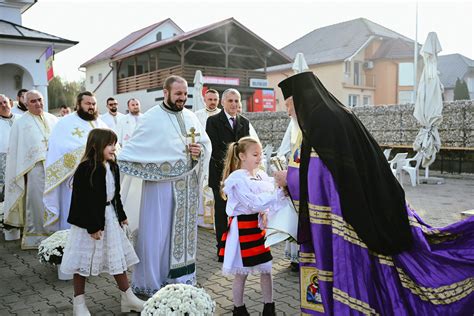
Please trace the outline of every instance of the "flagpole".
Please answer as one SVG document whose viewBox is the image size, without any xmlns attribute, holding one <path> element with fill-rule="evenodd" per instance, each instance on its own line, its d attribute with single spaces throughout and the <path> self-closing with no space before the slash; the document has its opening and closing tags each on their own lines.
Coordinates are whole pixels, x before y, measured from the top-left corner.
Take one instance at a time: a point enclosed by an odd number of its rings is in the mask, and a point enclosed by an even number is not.
<svg viewBox="0 0 474 316">
<path fill-rule="evenodd" d="M 416 1 L 415 20 L 415 33 L 414 52 L 414 90 L 412 95 L 413 99 L 413 103 L 417 102 L 416 101 L 417 93 L 417 70 L 418 50 L 418 46 L 417 48 L 418 42 L 417 38 L 418 36 L 418 0 Z"/>
</svg>

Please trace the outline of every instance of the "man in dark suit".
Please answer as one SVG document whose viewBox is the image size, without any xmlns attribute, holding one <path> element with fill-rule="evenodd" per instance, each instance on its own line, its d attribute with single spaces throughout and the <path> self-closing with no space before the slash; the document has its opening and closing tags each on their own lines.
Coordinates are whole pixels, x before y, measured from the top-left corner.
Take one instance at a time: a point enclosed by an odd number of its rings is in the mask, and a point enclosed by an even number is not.
<svg viewBox="0 0 474 316">
<path fill-rule="evenodd" d="M 220 188 L 222 179 L 223 165 L 226 153 L 227 147 L 230 143 L 237 141 L 244 136 L 249 136 L 249 123 L 248 119 L 238 114 L 238 108 L 241 102 L 241 97 L 239 92 L 235 89 L 230 88 L 223 92 L 221 103 L 223 107 L 223 111 L 215 115 L 208 118 L 206 125 L 206 131 L 212 143 L 212 151 L 209 169 L 209 186 L 213 191 L 215 203 L 215 211 L 214 218 L 216 232 L 217 248 L 221 247 L 221 241 L 222 235 L 227 229 L 226 201 L 223 200 L 220 194 Z"/>
</svg>

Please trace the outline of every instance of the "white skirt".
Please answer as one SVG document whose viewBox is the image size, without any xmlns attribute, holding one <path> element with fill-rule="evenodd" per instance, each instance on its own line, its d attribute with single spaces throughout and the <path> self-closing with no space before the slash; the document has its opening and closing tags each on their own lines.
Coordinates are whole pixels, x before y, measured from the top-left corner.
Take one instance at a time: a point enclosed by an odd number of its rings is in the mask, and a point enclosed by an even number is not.
<svg viewBox="0 0 474 316">
<path fill-rule="evenodd" d="M 61 266 L 61 272 L 69 274 L 79 274 L 86 277 L 92 275 L 96 276 L 103 272 L 112 275 L 122 274 L 131 266 L 139 262 L 139 260 L 133 248 L 124 231 L 120 225 L 112 205 L 108 205 L 105 211 L 105 226 L 100 240 L 94 240 L 85 229 L 72 225 L 71 226 L 67 244 L 63 256 Z"/>
</svg>

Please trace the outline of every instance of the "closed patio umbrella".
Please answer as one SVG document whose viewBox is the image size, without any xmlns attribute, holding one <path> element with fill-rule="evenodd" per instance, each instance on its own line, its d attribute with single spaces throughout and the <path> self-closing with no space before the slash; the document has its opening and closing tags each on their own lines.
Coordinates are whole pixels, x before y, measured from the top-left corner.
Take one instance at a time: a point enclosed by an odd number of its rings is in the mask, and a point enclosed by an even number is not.
<svg viewBox="0 0 474 316">
<path fill-rule="evenodd" d="M 420 130 L 417 135 L 413 145 L 414 150 L 422 153 L 423 157 L 422 166 L 426 168 L 425 176 L 428 178 L 428 167 L 436 160 L 436 153 L 440 150 L 441 144 L 438 128 L 442 121 L 442 110 L 443 106 L 442 99 L 442 86 L 438 75 L 437 64 L 437 55 L 442 49 L 437 36 L 435 32 L 430 32 L 424 44 L 421 49 L 421 53 L 424 61 L 424 68 L 419 82 L 419 86 L 413 115 L 421 125 Z"/>
<path fill-rule="evenodd" d="M 204 80 L 201 70 L 197 70 L 193 81 L 194 85 L 193 92 L 193 105 L 192 109 L 194 113 L 195 112 L 206 107 L 202 96 L 202 91 Z"/>
</svg>

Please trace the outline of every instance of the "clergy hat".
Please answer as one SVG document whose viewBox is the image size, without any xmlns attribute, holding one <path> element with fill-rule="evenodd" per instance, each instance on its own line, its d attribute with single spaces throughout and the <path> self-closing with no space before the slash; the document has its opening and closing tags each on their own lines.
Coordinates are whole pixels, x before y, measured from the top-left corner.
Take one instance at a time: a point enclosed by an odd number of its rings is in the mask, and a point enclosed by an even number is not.
<svg viewBox="0 0 474 316">
<path fill-rule="evenodd" d="M 285 100 L 290 97 L 293 96 L 295 88 L 296 87 L 302 82 L 307 82 L 308 78 L 312 78 L 314 81 L 314 76 L 313 72 L 307 71 L 296 74 L 285 79 L 278 84 L 278 86 L 282 91 Z"/>
</svg>

